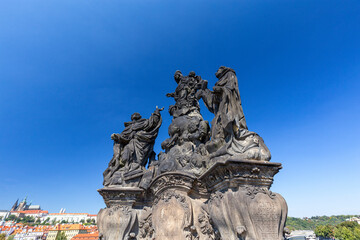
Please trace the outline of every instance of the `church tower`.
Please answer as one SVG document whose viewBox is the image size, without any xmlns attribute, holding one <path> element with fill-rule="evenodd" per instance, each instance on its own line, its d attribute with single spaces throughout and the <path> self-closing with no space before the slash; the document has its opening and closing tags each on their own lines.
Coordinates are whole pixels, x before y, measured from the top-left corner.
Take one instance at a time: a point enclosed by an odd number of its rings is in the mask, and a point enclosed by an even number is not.
<svg viewBox="0 0 360 240">
<path fill-rule="evenodd" d="M 17 200 L 14 204 L 10 211 L 16 211 L 17 207 L 18 207 L 18 203 L 19 199 L 17 199 Z"/>
</svg>

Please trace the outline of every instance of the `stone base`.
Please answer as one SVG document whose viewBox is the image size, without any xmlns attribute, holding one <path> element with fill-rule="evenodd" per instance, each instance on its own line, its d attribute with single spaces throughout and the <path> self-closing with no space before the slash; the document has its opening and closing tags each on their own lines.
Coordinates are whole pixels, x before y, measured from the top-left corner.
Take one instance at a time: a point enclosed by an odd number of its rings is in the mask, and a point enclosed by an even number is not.
<svg viewBox="0 0 360 240">
<path fill-rule="evenodd" d="M 140 188 L 104 188 L 99 190 L 105 201 L 107 208 L 100 210 L 98 217 L 98 223 L 101 239 L 112 240 L 126 239 L 167 240 L 177 239 L 181 240 L 198 239 L 209 240 L 213 239 L 234 240 L 240 239 L 245 240 L 279 240 L 284 239 L 284 230 L 287 213 L 287 206 L 285 200 L 278 194 L 272 193 L 269 189 L 273 181 L 273 177 L 281 168 L 281 164 L 257 161 L 244 161 L 232 159 L 222 162 L 217 162 L 202 175 L 198 178 L 190 174 L 175 172 L 168 172 L 160 175 L 153 179 L 148 189 L 144 190 Z"/>
</svg>

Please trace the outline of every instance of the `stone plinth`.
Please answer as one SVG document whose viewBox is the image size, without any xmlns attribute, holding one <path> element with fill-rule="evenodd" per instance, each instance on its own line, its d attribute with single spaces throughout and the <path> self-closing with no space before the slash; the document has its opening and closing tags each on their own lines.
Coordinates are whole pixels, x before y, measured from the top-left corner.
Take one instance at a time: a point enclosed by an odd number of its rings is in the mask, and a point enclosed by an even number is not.
<svg viewBox="0 0 360 240">
<path fill-rule="evenodd" d="M 103 197 L 107 207 L 99 212 L 99 230 L 104 239 L 110 240 L 115 239 L 155 239 L 164 240 L 177 239 L 181 240 L 194 239 L 214 239 L 233 240 L 237 239 L 256 240 L 283 240 L 283 231 L 287 214 L 287 206 L 285 201 L 279 194 L 273 193 L 269 189 L 273 182 L 273 177 L 281 168 L 281 164 L 268 162 L 244 160 L 229 159 L 223 162 L 217 162 L 199 177 L 190 174 L 178 172 L 169 172 L 161 174 L 153 179 L 148 189 L 126 187 L 116 188 L 103 188 L 98 191 Z"/>
<path fill-rule="evenodd" d="M 144 193 L 145 193 L 144 189 L 143 189 L 136 187 L 106 187 L 104 188 L 98 190 L 98 191 L 103 198 L 105 203 L 108 208 L 118 205 L 127 205 L 132 206 L 137 202 L 142 202 L 144 198 Z"/>
<path fill-rule="evenodd" d="M 269 189 L 273 182 L 273 177 L 281 168 L 281 164 L 275 163 L 245 160 L 234 160 L 230 159 L 224 162 L 217 162 L 206 172 L 198 179 L 206 185 L 206 186 L 211 195 L 208 204 L 208 209 L 214 228 L 218 230 L 222 239 L 272 240 L 279 240 L 283 239 L 285 223 L 287 214 L 287 206 L 285 201 L 280 194 L 272 193 Z"/>
</svg>

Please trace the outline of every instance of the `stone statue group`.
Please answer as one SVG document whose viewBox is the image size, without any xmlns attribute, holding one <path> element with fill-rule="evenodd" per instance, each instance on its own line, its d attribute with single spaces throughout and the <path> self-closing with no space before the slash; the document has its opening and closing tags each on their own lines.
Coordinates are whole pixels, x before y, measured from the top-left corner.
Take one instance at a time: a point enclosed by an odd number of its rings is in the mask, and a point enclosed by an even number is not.
<svg viewBox="0 0 360 240">
<path fill-rule="evenodd" d="M 124 124 L 125 128 L 120 134 L 112 134 L 111 138 L 114 142 L 113 148 L 114 154 L 104 174 L 104 188 L 98 190 L 103 197 L 107 207 L 99 211 L 98 224 L 101 240 L 141 239 L 148 240 L 196 240 L 236 240 L 284 240 L 284 229 L 287 212 L 287 204 L 280 194 L 273 193 L 269 190 L 274 176 L 281 168 L 281 164 L 269 162 L 271 155 L 262 138 L 256 133 L 248 130 L 241 102 L 237 78 L 234 69 L 222 66 L 215 74 L 217 81 L 211 91 L 208 87 L 208 82 L 192 71 L 186 77 L 178 70 L 174 75 L 177 86 L 174 92 L 165 95 L 175 100 L 175 104 L 169 107 L 169 113 L 173 118 L 168 130 L 169 138 L 160 143 L 163 151 L 156 155 L 153 149 L 162 121 L 161 110 L 157 107 L 148 119 L 143 119 L 139 113 L 131 114 L 131 121 Z M 215 115 L 210 124 L 201 116 L 199 103 L 201 99 L 209 111 Z"/>
<path fill-rule="evenodd" d="M 111 138 L 114 142 L 114 154 L 104 174 L 104 186 L 124 184 L 124 174 L 128 175 L 132 172 L 143 171 L 148 164 L 157 165 L 159 173 L 177 170 L 184 170 L 199 175 L 208 167 L 217 160 L 227 158 L 238 158 L 243 159 L 269 161 L 271 157 L 270 152 L 259 135 L 248 130 L 241 103 L 237 78 L 234 70 L 230 68 L 221 66 L 215 74 L 218 79 L 212 91 L 207 88 L 208 82 L 195 74 L 195 72 L 190 72 L 188 76 L 184 76 L 179 70 L 175 72 L 174 78 L 178 85 L 174 93 L 168 93 L 167 96 L 174 98 L 175 104 L 169 107 L 169 114 L 174 117 L 169 129 L 170 138 L 165 140 L 161 145 L 165 152 L 159 154 L 159 162 L 155 162 L 155 154 L 153 148 L 162 120 L 160 111 L 164 109 L 156 109 L 149 119 L 143 119 L 139 113 L 132 114 L 130 122 L 126 122 L 124 131 L 119 134 L 112 134 Z M 200 113 L 199 100 L 202 99 L 209 111 L 215 115 L 209 127 L 209 121 L 205 121 Z"/>
</svg>

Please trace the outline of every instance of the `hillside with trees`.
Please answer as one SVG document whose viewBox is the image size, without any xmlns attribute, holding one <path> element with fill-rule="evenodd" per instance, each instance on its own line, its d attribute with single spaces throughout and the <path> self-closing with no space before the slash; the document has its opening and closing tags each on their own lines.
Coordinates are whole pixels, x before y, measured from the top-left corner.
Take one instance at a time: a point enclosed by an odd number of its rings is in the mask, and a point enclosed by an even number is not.
<svg viewBox="0 0 360 240">
<path fill-rule="evenodd" d="M 290 231 L 297 230 L 315 230 L 316 227 L 322 225 L 326 225 L 335 226 L 346 221 L 346 219 L 350 219 L 352 217 L 360 217 L 359 215 L 339 215 L 335 216 L 316 216 L 309 218 L 302 218 L 288 217 L 287 219 L 286 226 Z"/>
<path fill-rule="evenodd" d="M 301 218 L 287 217 L 287 227 L 290 231 L 297 230 L 313 230 L 318 237 L 325 239 L 332 239 L 334 238 L 344 240 L 360 240 L 360 226 L 357 222 L 351 221 L 345 221 L 351 217 L 355 217 L 359 218 L 359 215 L 339 215 L 337 216 L 317 216 L 309 218 Z"/>
<path fill-rule="evenodd" d="M 360 238 L 360 226 L 357 222 L 351 221 L 353 222 L 347 221 L 349 222 L 344 222 L 339 224 L 335 226 L 329 225 L 320 225 L 316 227 L 314 232 L 318 237 L 327 238 L 334 238 L 344 240 L 359 240 Z"/>
</svg>

